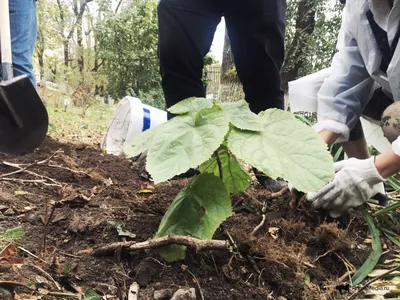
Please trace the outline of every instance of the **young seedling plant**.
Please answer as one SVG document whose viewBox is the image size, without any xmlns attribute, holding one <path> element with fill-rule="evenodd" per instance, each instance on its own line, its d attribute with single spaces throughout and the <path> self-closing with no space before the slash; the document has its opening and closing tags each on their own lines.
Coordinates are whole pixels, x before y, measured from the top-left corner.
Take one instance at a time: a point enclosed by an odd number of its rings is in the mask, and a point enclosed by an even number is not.
<svg viewBox="0 0 400 300">
<path fill-rule="evenodd" d="M 230 102 L 215 102 L 202 98 L 191 98 L 180 102 L 168 110 L 177 116 L 165 123 L 148 130 L 126 144 L 124 151 L 128 156 L 133 157 L 147 151 L 146 168 L 156 184 L 166 181 L 193 168 L 199 167 L 200 174 L 194 177 L 178 194 L 165 214 L 154 237 L 158 238 L 171 234 L 189 236 L 205 240 L 210 240 L 221 223 L 231 215 L 231 202 L 230 195 L 244 192 L 250 185 L 250 175 L 242 167 L 241 160 L 274 179 L 281 177 L 291 183 L 298 191 L 307 192 L 316 191 L 325 185 L 334 175 L 333 162 L 326 145 L 313 129 L 295 118 L 290 112 L 274 109 L 270 109 L 257 114 L 252 113 L 246 101 Z M 168 262 L 184 259 L 186 246 L 171 245 L 160 249 L 160 255 Z"/>
</svg>

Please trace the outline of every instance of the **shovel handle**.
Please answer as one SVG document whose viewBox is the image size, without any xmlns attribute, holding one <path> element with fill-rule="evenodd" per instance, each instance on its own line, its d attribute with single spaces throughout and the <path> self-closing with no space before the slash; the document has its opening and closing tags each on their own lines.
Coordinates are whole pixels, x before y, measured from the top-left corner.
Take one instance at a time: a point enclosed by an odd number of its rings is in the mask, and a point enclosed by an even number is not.
<svg viewBox="0 0 400 300">
<path fill-rule="evenodd" d="M 1 50 L 1 54 L 2 64 L 5 64 L 12 65 L 11 39 L 10 32 L 10 28 L 9 5 L 9 0 L 0 0 L 0 32 Z"/>
</svg>

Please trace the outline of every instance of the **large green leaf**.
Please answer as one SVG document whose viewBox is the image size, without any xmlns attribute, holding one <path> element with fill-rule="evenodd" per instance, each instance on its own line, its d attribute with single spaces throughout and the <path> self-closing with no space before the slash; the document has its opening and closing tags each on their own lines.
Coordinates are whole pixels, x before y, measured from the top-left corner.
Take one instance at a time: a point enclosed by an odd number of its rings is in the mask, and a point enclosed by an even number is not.
<svg viewBox="0 0 400 300">
<path fill-rule="evenodd" d="M 161 124 L 153 128 L 151 128 L 134 137 L 131 141 L 127 141 L 124 146 L 123 152 L 129 157 L 134 157 L 148 150 L 151 146 L 151 144 L 154 138 L 158 132 L 162 127 L 163 126 L 168 126 L 169 121 L 168 123 Z"/>
<path fill-rule="evenodd" d="M 327 150 L 326 145 L 313 129 L 296 119 L 291 113 L 276 109 L 270 109 L 261 113 L 260 116 L 263 120 L 263 131 L 259 132 L 242 131 L 234 127 L 228 138 L 228 146 L 235 156 L 243 160 L 272 178 L 282 177 L 290 182 L 297 190 L 305 192 L 317 191 L 333 178 L 334 174 L 332 158 Z"/>
<path fill-rule="evenodd" d="M 186 185 L 176 197 L 160 223 L 159 229 L 154 238 L 156 238 L 172 234 L 191 236 L 201 239 L 211 239 L 217 229 L 223 221 L 231 215 L 231 203 L 229 194 L 223 182 L 217 177 L 211 174 L 201 174 Z M 160 254 L 166 261 L 171 262 L 185 258 L 185 246 L 172 245 L 160 249 Z"/>
<path fill-rule="evenodd" d="M 167 110 L 173 114 L 184 114 L 190 112 L 197 112 L 201 110 L 202 109 L 208 108 L 212 108 L 213 107 L 213 103 L 212 101 L 205 98 L 189 98 L 179 102 Z"/>
<path fill-rule="evenodd" d="M 240 129 L 254 131 L 259 131 L 263 130 L 263 122 L 261 118 L 256 114 L 250 111 L 248 103 L 243 100 L 233 102 L 224 102 L 220 104 L 224 110 L 233 126 L 234 126 Z"/>
<path fill-rule="evenodd" d="M 193 118 L 192 114 L 177 116 L 160 128 L 152 142 L 147 157 L 147 169 L 156 184 L 165 181 L 176 175 L 186 172 L 188 169 L 197 167 L 202 163 L 210 158 L 213 153 L 221 144 L 229 128 L 229 123 L 223 111 L 220 107 L 216 106 L 209 109 L 204 109 L 198 112 Z"/>
<path fill-rule="evenodd" d="M 240 193 L 244 191 L 249 187 L 251 180 L 250 175 L 244 170 L 241 165 L 233 154 L 228 151 L 227 149 L 223 148 L 218 153 L 218 159 L 220 160 L 222 172 L 222 179 L 229 193 L 234 194 Z M 208 173 L 213 174 L 218 177 L 221 177 L 219 164 L 215 153 L 212 158 L 200 165 L 200 169 L 201 173 Z"/>
</svg>

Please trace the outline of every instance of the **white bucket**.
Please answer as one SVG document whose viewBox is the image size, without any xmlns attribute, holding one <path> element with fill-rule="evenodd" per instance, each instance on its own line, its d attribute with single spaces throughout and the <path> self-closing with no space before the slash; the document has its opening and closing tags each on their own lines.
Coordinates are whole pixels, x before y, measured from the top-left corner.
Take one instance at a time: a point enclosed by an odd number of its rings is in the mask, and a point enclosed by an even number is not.
<svg viewBox="0 0 400 300">
<path fill-rule="evenodd" d="M 138 98 L 127 96 L 120 101 L 116 109 L 112 120 L 108 130 L 103 137 L 101 145 L 102 150 L 110 154 L 119 155 L 123 152 L 123 148 L 126 142 L 129 142 L 144 131 L 167 121 L 167 112 L 142 103 Z"/>
</svg>

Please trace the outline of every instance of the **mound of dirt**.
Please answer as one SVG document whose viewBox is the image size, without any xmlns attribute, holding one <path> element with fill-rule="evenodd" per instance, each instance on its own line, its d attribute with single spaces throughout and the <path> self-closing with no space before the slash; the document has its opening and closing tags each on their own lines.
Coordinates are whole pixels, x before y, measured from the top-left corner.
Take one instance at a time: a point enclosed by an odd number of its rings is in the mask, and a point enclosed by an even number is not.
<svg viewBox="0 0 400 300">
<path fill-rule="evenodd" d="M 178 289 L 195 288 L 197 299 L 288 299 L 340 299 L 342 294 L 334 287 L 346 279 L 347 265 L 360 266 L 369 251 L 354 250 L 354 243 L 362 243 L 367 231 L 365 223 L 354 220 L 348 228 L 343 229 L 336 223 L 329 223 L 325 216 L 307 209 L 306 203 L 293 201 L 291 193 L 286 193 L 281 197 L 271 197 L 271 193 L 254 185 L 246 194 L 233 196 L 234 214 L 220 228 L 215 235 L 216 239 L 230 240 L 233 245 L 233 252 L 210 251 L 199 253 L 189 250 L 184 261 L 166 265 L 154 251 L 142 250 L 131 253 L 116 251 L 112 257 L 77 256 L 78 251 L 124 240 L 145 241 L 152 238 L 157 229 L 163 215 L 176 195 L 188 180 L 174 180 L 154 186 L 148 179 L 143 164 L 107 154 L 89 145 L 64 144 L 48 137 L 42 147 L 33 153 L 22 156 L 0 155 L 0 230 L 21 226 L 25 233 L 24 237 L 18 241 L 20 247 L 15 255 L 24 259 L 19 264 L 0 263 L 0 297 L 2 288 L 9 292 L 5 299 L 37 299 L 45 294 L 45 299 L 55 299 L 61 296 L 68 299 L 91 290 L 110 299 L 126 299 L 130 285 L 135 281 L 140 285 L 139 299 L 169 299 Z M 255 200 L 265 204 L 264 215 L 255 213 L 252 205 Z M 121 223 L 126 235 L 121 236 L 117 232 L 115 220 Z M 264 223 L 256 232 L 252 233 L 264 218 Z M 0 250 L 8 246 L 0 239 Z"/>
</svg>

